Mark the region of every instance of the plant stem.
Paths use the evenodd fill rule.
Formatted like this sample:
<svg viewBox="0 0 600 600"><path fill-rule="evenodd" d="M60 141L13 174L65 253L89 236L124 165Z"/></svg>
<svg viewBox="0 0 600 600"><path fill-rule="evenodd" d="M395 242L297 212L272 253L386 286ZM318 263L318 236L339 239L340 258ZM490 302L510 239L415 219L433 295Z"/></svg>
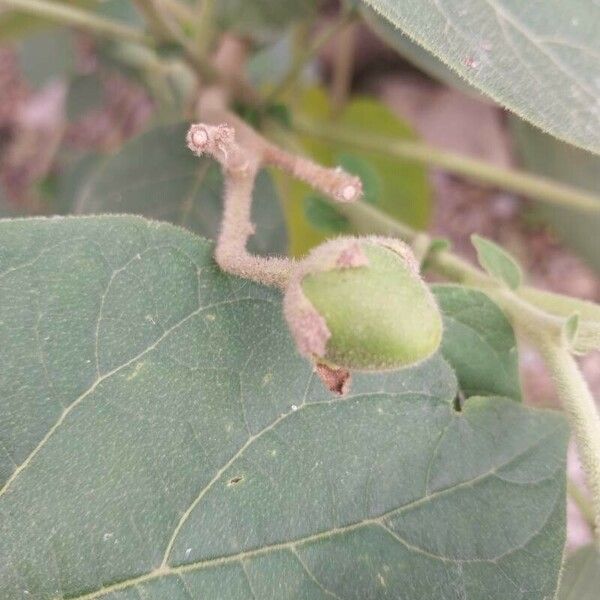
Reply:
<svg viewBox="0 0 600 600"><path fill-rule="evenodd" d="M316 38L305 51L296 57L288 71L269 93L264 100L264 104L268 104L273 102L279 98L296 80L305 66L319 51L326 44L356 18L352 11L346 11L329 27Z"/></svg>
<svg viewBox="0 0 600 600"><path fill-rule="evenodd" d="M154 0L133 0L134 4L143 16L149 29L155 38L161 41L169 41L172 37L171 31L167 24L163 14L161 12Z"/></svg>
<svg viewBox="0 0 600 600"><path fill-rule="evenodd" d="M194 39L194 43L199 54L203 56L206 55L209 50L213 40L214 34L214 28L215 0L204 0L201 5L196 18L197 24Z"/></svg>
<svg viewBox="0 0 600 600"><path fill-rule="evenodd" d="M570 497L576 505L585 521L593 530L594 527L594 511L589 499L582 489L571 479L567 479L567 489Z"/></svg>
<svg viewBox="0 0 600 600"><path fill-rule="evenodd" d="M596 214L600 212L600 196L539 176L512 169L501 168L479 160L440 150L418 141L400 140L389 137L375 135L366 131L350 130L335 123L316 122L308 118L298 115L294 121L295 128L302 133L325 140L341 143L369 152L381 153L401 159L438 167L459 175L465 176L484 184L495 186L547 203L580 210Z"/></svg>
<svg viewBox="0 0 600 600"><path fill-rule="evenodd" d="M196 16L192 8L185 3L178 0L162 0L162 3L167 10L181 23L188 24L192 24L196 18Z"/></svg>
<svg viewBox="0 0 600 600"><path fill-rule="evenodd" d="M570 422L575 438L581 463L586 475L587 483L591 493L596 535L600 530L600 417L595 403L588 386L583 377L574 359L568 350L554 340L543 338L540 334L538 346L554 378L558 392Z"/></svg>
<svg viewBox="0 0 600 600"><path fill-rule="evenodd" d="M96 15L88 11L57 2L52 2L44 0L0 0L0 5L22 12L51 20L58 23L80 28L101 36L120 40L131 41L144 44L152 44L152 39L139 30Z"/></svg>
<svg viewBox="0 0 600 600"><path fill-rule="evenodd" d="M333 74L331 84L331 92L332 116L339 114L347 100L352 82L355 49L356 33L356 23L350 23L347 27L342 30L339 35L339 42L335 51Z"/></svg>

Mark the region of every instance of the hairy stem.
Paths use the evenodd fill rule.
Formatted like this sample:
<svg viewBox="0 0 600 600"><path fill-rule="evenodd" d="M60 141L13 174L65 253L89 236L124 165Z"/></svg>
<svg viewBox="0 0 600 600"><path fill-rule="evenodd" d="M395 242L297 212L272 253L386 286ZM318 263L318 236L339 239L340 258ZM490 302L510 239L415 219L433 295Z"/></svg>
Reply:
<svg viewBox="0 0 600 600"><path fill-rule="evenodd" d="M294 121L297 131L325 140L338 142L367 151L381 153L403 160L408 160L441 168L455 174L467 177L481 183L501 188L543 202L597 214L600 212L600 196L539 176L512 169L501 168L479 160L440 150L418 141L400 140L389 137L375 135L366 131L352 131L335 123L317 122L305 117L297 116Z"/></svg>
<svg viewBox="0 0 600 600"><path fill-rule="evenodd" d="M581 463L585 473L592 500L596 535L600 529L600 417L590 390L575 361L567 349L553 340L541 338L538 345L555 381L558 392L570 422L576 442Z"/></svg>
<svg viewBox="0 0 600 600"><path fill-rule="evenodd" d="M206 88L199 101L198 112L208 122L192 125L187 136L188 147L198 156L208 154L221 164L225 178L224 214L215 252L216 261L225 271L269 285L285 288L293 273L295 262L288 258L265 258L253 255L247 251L246 244L254 229L251 219L252 192L258 170L265 165L276 166L309 183L322 193L339 202L351 202L359 199L362 193L361 180L337 168L328 169L309 160L288 153L269 142L227 109L227 93L220 88Z"/></svg>
<svg viewBox="0 0 600 600"><path fill-rule="evenodd" d="M0 5L25 13L47 19L57 23L80 28L100 36L120 40L131 41L146 44L152 44L152 39L139 30L102 17L88 11L57 2L52 2L45 0L0 0Z"/></svg>

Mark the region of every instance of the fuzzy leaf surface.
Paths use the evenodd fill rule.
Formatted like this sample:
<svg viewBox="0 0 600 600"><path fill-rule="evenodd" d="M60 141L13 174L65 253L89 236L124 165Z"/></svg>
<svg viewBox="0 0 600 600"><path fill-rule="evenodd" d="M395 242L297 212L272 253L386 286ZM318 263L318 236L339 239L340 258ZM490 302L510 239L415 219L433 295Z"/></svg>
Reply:
<svg viewBox="0 0 600 600"><path fill-rule="evenodd" d="M542 600L555 594L565 534L565 424L557 413L530 409L508 399L470 397L459 414L452 409L457 380L440 354L410 370L356 377L349 397L331 397L315 379L310 366L297 355L284 326L279 293L221 273L212 261L212 244L173 226L130 217L23 219L0 222L0 440L0 597L39 600L63 598L119 600L142 599L388 599L397 598Z"/></svg>
<svg viewBox="0 0 600 600"><path fill-rule="evenodd" d="M517 0L363 0L404 33L445 63L469 83L523 118L555 136L579 146L600 154L600 109L598 102L600 79L600 35L600 6L593 0L532 0L525 2Z"/></svg>

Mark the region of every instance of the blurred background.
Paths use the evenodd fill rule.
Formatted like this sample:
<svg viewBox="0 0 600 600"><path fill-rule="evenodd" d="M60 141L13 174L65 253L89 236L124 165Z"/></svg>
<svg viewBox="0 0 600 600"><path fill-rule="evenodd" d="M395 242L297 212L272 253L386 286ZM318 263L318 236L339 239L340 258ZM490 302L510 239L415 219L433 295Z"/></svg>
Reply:
<svg viewBox="0 0 600 600"><path fill-rule="evenodd" d="M396 159L318 139L289 125L294 113L361 127L371 132L411 141L419 140L435 148L478 159L500 168L521 168L600 194L600 158L546 135L480 95L444 65L371 12L363 9L359 18L341 20L343 8L335 1L292 3L297 8L273 8L267 21L250 0L241 3L228 0L216 3L215 26L205 41L209 51L224 31L233 31L247 46L247 80L271 100L266 111L278 128L270 128L242 97L237 109L246 120L326 164L339 164L363 177L367 200L399 219L449 240L457 252L474 259L469 236L475 232L497 241L519 259L534 286L600 302L600 217L535 202L419 162ZM190 156L183 141L187 125L192 120L199 82L167 43L154 53L133 42L109 40L17 11L0 1L0 217L128 212L173 222L203 235L214 236L219 224L221 180L216 166ZM302 254L321 239L347 230L345 219L304 186L275 173L264 172L257 183L254 208L258 231L252 247L258 252ZM520 349L522 379L528 403L545 406L558 405L552 385L537 354L525 346ZM65 2L130 27L143 29L142 17L129 0ZM569 506L569 543L572 548L590 540L589 529L574 506ZM600 396L600 353L582 359L582 367L596 397ZM194 19L194 2L170 2L181 15L181 22ZM300 80L278 91L293 66L297 64ZM573 452L569 466L573 480L583 483ZM477 68L479 56L467 57L468 67Z"/></svg>

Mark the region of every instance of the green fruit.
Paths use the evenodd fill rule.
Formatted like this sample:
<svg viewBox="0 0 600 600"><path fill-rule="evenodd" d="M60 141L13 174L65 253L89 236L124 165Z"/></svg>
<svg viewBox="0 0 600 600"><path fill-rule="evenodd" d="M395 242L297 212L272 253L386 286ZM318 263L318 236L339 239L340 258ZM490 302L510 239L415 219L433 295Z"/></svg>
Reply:
<svg viewBox="0 0 600 600"><path fill-rule="evenodd" d="M362 256L362 266L344 266L310 271L301 278L300 284L303 295L322 318L330 335L327 340L324 354L316 359L329 364L357 370L395 369L415 364L431 356L440 346L443 328L441 314L431 293L420 277L410 250L395 240L382 240L375 237L352 242ZM331 248L339 253L339 243Z"/></svg>

